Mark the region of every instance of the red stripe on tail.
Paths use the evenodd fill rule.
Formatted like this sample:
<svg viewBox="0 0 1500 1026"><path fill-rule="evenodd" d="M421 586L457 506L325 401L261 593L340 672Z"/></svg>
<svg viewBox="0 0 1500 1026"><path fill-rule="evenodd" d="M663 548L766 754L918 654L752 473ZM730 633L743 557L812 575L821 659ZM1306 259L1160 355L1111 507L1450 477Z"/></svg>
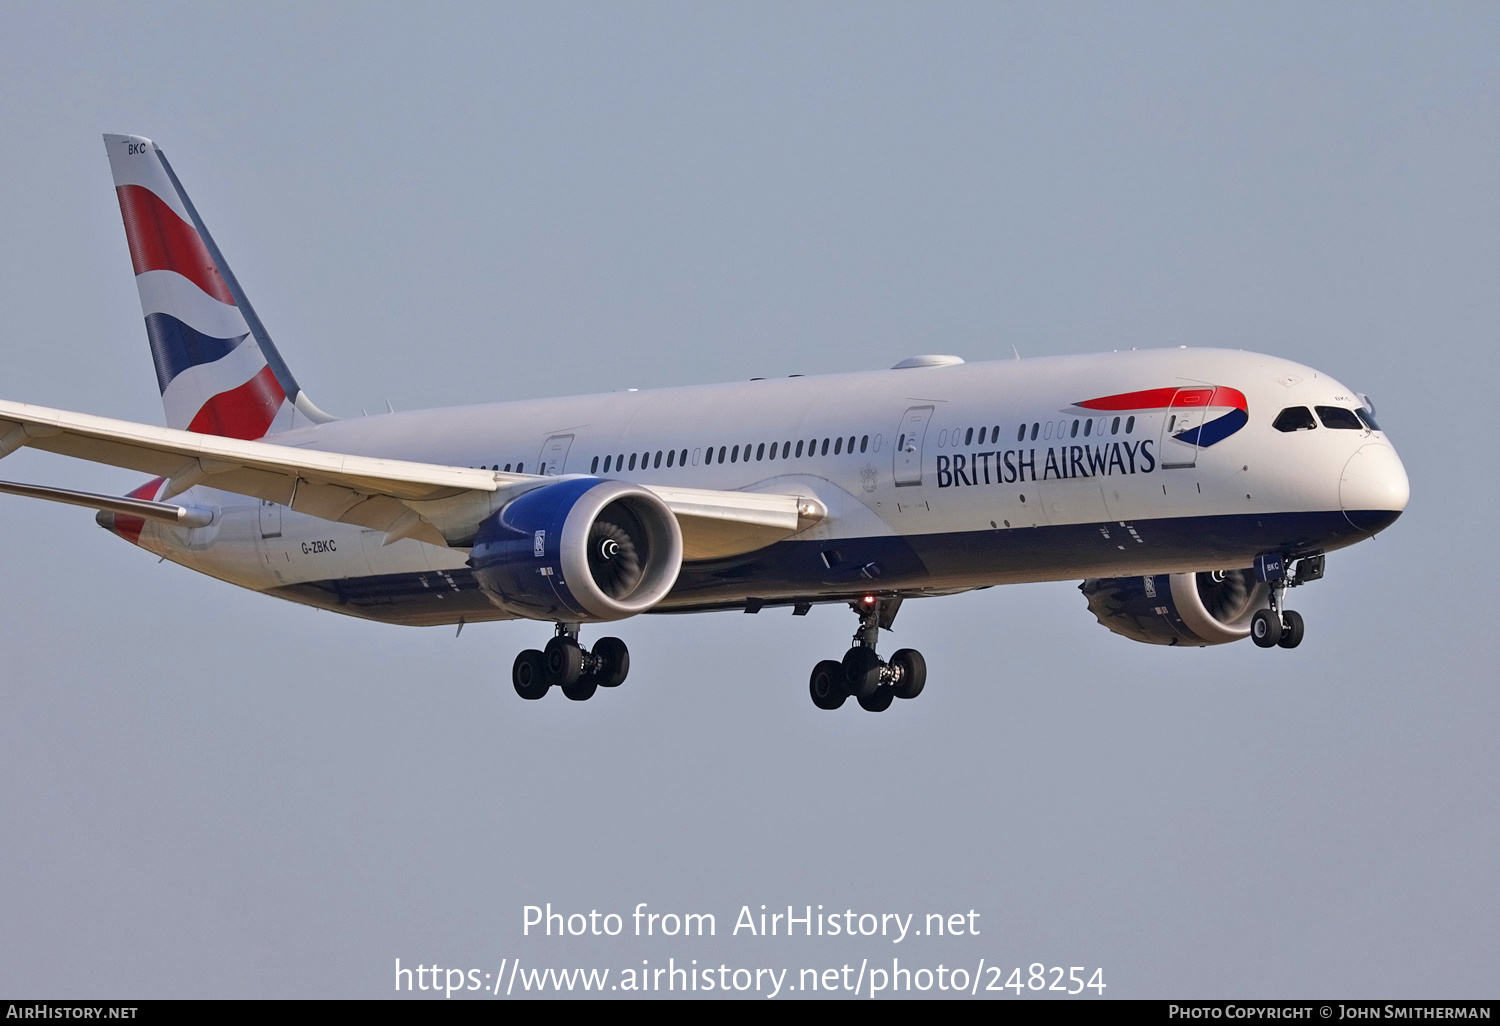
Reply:
<svg viewBox="0 0 1500 1026"><path fill-rule="evenodd" d="M121 185L117 191L134 270L137 275L150 270L171 270L191 280L207 294L224 303L234 306L234 300L195 228L185 222L164 202L148 189L137 185Z"/></svg>
<svg viewBox="0 0 1500 1026"><path fill-rule="evenodd" d="M267 366L244 384L234 389L221 393L209 399L187 427L189 431L245 440L256 440L264 437L286 397L271 368Z"/></svg>

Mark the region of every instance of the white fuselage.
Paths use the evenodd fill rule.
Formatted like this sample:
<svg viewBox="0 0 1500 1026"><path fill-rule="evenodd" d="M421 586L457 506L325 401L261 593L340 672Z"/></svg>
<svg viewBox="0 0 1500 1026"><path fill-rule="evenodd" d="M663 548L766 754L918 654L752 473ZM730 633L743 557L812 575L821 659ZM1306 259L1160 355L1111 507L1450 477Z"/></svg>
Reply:
<svg viewBox="0 0 1500 1026"><path fill-rule="evenodd" d="M1355 393L1315 370L1278 358L1238 351L1176 349L926 367L571 397L389 414L339 421L268 437L274 443L357 455L554 475L586 474L644 484L814 494L829 510L822 522L763 553L684 569L683 579L661 609L723 608L737 603L836 600L869 588L904 595L941 593L1002 583L1245 567L1262 551L1328 551L1370 536L1404 508L1408 482L1384 434L1373 429L1278 431L1271 424L1284 407L1362 406ZM384 546L384 534L201 487L179 500L218 511L213 523L195 530L147 523L139 544L184 565L249 588L391 622L434 623L505 617L465 585L467 552L408 539ZM1242 427L1206 446L1175 439L1200 411L1174 407L1099 412L1077 406L1097 397L1175 388L1217 389L1243 394L1248 416Z"/></svg>

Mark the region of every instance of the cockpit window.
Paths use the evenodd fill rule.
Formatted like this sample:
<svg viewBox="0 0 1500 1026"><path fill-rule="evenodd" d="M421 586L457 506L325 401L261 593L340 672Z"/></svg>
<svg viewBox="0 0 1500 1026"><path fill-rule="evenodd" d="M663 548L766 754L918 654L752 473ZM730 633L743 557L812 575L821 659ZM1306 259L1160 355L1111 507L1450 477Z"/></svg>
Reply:
<svg viewBox="0 0 1500 1026"><path fill-rule="evenodd" d="M1367 428L1372 431L1379 431L1380 429L1375 419L1372 411L1366 408L1360 408L1355 411L1360 420L1364 423Z"/></svg>
<svg viewBox="0 0 1500 1026"><path fill-rule="evenodd" d="M1283 409L1275 419L1272 426L1277 430L1283 432L1290 432L1315 429L1317 425L1309 408L1299 406Z"/></svg>
<svg viewBox="0 0 1500 1026"><path fill-rule="evenodd" d="M1317 406L1316 410L1324 426L1330 429L1341 429L1364 430L1364 425L1352 410L1340 407L1324 406Z"/></svg>

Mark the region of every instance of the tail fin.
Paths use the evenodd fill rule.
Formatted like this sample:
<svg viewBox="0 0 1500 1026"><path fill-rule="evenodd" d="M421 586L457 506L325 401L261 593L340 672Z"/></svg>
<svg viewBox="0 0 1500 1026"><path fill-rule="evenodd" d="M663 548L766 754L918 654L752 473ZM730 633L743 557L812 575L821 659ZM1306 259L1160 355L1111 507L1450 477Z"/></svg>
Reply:
<svg viewBox="0 0 1500 1026"><path fill-rule="evenodd" d="M250 440L295 427L332 420L307 398L276 349L161 150L151 140L138 136L104 135L169 428Z"/></svg>

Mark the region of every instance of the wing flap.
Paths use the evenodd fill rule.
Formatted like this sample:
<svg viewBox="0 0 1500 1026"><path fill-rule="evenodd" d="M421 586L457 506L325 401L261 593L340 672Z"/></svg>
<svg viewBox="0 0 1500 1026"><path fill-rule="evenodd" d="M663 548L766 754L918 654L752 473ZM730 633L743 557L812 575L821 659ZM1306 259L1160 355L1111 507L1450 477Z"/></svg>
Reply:
<svg viewBox="0 0 1500 1026"><path fill-rule="evenodd" d="M646 485L672 509L682 528L685 560L699 560L732 556L760 549L808 528L826 517L826 507L813 497L789 494L729 491Z"/></svg>

